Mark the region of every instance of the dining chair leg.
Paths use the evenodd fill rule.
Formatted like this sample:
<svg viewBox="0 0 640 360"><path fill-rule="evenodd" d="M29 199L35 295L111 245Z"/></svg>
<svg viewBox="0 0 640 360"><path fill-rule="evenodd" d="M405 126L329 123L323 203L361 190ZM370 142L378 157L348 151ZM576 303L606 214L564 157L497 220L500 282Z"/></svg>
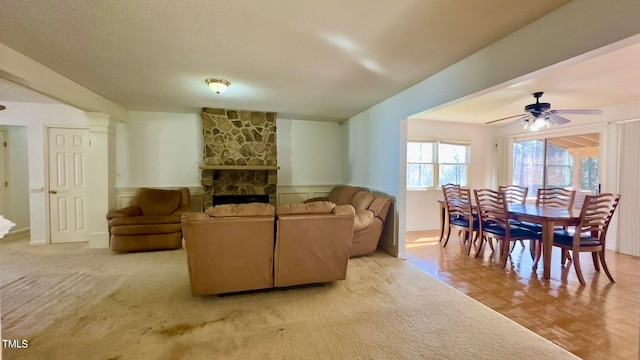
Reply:
<svg viewBox="0 0 640 360"><path fill-rule="evenodd" d="M511 243L505 240L500 240L502 241L500 255L500 263L501 267L505 268L506 266L507 261L510 254L510 249Z"/></svg>
<svg viewBox="0 0 640 360"><path fill-rule="evenodd" d="M568 263L572 261L572 258L568 250L563 248L561 250L561 266L565 267L569 264Z"/></svg>
<svg viewBox="0 0 640 360"><path fill-rule="evenodd" d="M476 249L476 253L475 256L476 258L481 256L483 255L484 247L484 243L488 241L488 238L485 236L480 235L478 239L479 241L479 243Z"/></svg>
<svg viewBox="0 0 640 360"><path fill-rule="evenodd" d="M598 252L600 261L604 270L605 273L611 282L615 283L615 281L610 273L606 264L605 257L605 251L603 250Z"/></svg>
<svg viewBox="0 0 640 360"><path fill-rule="evenodd" d="M594 267L596 271L600 271L600 268L598 258L598 254L597 256L596 252L592 252L591 254L592 256Z"/></svg>
<svg viewBox="0 0 640 360"><path fill-rule="evenodd" d="M443 246L443 247L447 247L446 246L448 243L451 231L451 229L449 226L446 231L446 235L445 240Z"/></svg>
<svg viewBox="0 0 640 360"><path fill-rule="evenodd" d="M531 240L531 245L532 256L534 260L533 267L533 269L536 269L540 260L542 253L543 249L542 242L537 240Z"/></svg>
<svg viewBox="0 0 640 360"><path fill-rule="evenodd" d="M586 285L586 283L583 276L580 265L579 253L576 251L572 251L574 255L573 258L573 264L579 281L582 285Z"/></svg>
<svg viewBox="0 0 640 360"><path fill-rule="evenodd" d="M487 238L487 242L492 252L495 252L495 250L493 246L493 242L492 238L488 237Z"/></svg>

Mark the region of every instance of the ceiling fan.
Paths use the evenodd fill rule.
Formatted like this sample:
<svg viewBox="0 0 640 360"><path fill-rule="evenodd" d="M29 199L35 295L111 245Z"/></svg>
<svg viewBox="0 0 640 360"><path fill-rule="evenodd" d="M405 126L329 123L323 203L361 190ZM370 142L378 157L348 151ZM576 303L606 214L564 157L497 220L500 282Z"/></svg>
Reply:
<svg viewBox="0 0 640 360"><path fill-rule="evenodd" d="M568 123L570 120L559 115L569 114L592 115L600 115L604 112L602 110L580 109L566 110L551 110L550 103L540 103L540 98L543 94L543 92L536 92L531 95L536 99L536 103L525 106L525 114L520 114L486 122L485 124L489 124L515 118L519 118L503 126L504 128L521 122L525 130L536 131L544 127L549 127L554 124L559 124L559 125Z"/></svg>

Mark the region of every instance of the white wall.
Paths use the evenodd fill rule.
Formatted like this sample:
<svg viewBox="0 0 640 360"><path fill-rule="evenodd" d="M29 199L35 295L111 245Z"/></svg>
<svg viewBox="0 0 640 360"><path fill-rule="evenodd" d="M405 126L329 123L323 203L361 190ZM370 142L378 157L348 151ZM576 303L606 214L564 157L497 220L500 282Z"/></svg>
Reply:
<svg viewBox="0 0 640 360"><path fill-rule="evenodd" d="M406 159L406 151L402 132L404 119L414 114L464 97L491 91L495 87L502 87L520 80L534 72L640 33L640 24L637 20L637 15L640 11L640 2L633 0L617 1L613 7L610 3L597 0L584 0L572 2L430 77L349 119L347 152L349 172L348 182L368 185L397 196L398 226L398 255L404 257L406 202L403 195L405 191L404 166ZM531 48L545 49L532 55Z"/></svg>
<svg viewBox="0 0 640 360"><path fill-rule="evenodd" d="M118 203L131 196L133 189L140 187L175 187L184 186L192 188L201 188L199 166L202 162L203 150L201 114L150 112L131 111L127 113L128 123L118 123L116 130L116 158ZM342 162L344 155L344 126L333 122L276 119L277 132L278 164L280 168L278 175L278 197L285 203L298 202L310 197L325 195L335 185L343 183Z"/></svg>
<svg viewBox="0 0 640 360"><path fill-rule="evenodd" d="M201 118L200 114L130 111L128 115L128 123L118 123L116 130L116 187L200 187L200 171L198 167L202 163L203 145Z"/></svg>
<svg viewBox="0 0 640 360"><path fill-rule="evenodd" d="M46 126L68 126L72 127L83 126L88 126L88 121L83 112L66 105L23 103L2 101L7 108L0 113L0 125L8 125L25 126L28 140L28 164L14 164L10 166L28 166L28 184L30 217L29 222L31 239L31 243L44 243L48 242L47 235L46 198L45 186L47 182L45 175L45 130Z"/></svg>
<svg viewBox="0 0 640 360"><path fill-rule="evenodd" d="M277 159L280 170L278 174L278 186L325 185L343 184L342 163L344 157L343 138L345 126L340 123L332 122L293 120L277 119L277 148L278 154Z"/></svg>
<svg viewBox="0 0 640 360"><path fill-rule="evenodd" d="M8 206L6 217L16 224L11 230L11 233L27 230L29 229L29 185L28 160L27 145L28 147L27 126L6 126L8 133L8 165L10 170L8 176L9 187L8 196Z"/></svg>
<svg viewBox="0 0 640 360"><path fill-rule="evenodd" d="M407 138L436 138L454 140L465 140L470 142L469 189L493 187L493 176L495 169L495 161L496 157L492 129L484 126L415 119L410 119L407 125ZM430 230L439 228L439 211L440 207L437 201L443 198L442 190L408 190L406 197L406 227L407 231L416 230Z"/></svg>

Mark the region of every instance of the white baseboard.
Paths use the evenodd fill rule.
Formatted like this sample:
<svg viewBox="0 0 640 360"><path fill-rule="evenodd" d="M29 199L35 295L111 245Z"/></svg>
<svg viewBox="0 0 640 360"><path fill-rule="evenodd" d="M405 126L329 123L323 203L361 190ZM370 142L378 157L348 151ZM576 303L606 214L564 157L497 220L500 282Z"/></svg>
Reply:
<svg viewBox="0 0 640 360"><path fill-rule="evenodd" d="M406 228L406 231L425 231L440 230L440 229L439 225L438 227L416 227Z"/></svg>

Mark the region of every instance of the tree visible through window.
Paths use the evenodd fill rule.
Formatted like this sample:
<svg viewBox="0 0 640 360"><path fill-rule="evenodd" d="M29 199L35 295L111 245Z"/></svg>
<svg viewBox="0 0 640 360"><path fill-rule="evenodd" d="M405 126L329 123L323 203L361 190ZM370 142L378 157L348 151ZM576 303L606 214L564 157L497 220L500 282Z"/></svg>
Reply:
<svg viewBox="0 0 640 360"><path fill-rule="evenodd" d="M447 183L452 183L464 186L468 186L468 175L469 155L470 145L466 142L456 142L432 140L430 141L409 141L407 144L407 188L414 189L433 189Z"/></svg>
<svg viewBox="0 0 640 360"><path fill-rule="evenodd" d="M557 137L553 138L515 141L513 145L512 184L529 187L529 196L535 196L539 187L556 187L577 190L580 194L591 193L597 193L599 189L599 134L595 133Z"/></svg>

